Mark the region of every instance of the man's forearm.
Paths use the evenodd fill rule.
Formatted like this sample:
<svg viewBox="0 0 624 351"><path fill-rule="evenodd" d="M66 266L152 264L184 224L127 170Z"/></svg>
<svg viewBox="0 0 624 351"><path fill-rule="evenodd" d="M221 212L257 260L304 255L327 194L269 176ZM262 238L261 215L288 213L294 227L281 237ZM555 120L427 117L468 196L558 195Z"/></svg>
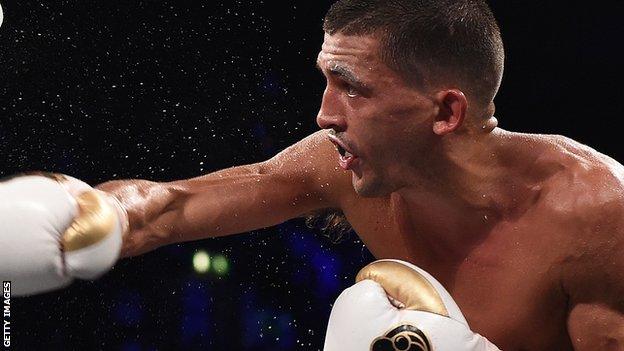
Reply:
<svg viewBox="0 0 624 351"><path fill-rule="evenodd" d="M305 191L305 187L282 175L273 173L267 174L260 163L230 168L197 178L165 183L152 182L143 180L131 180L113 181L101 184L96 188L115 195L127 211L129 218L129 233L125 236L122 249L122 257L138 255L168 244L239 233L273 225L319 207L323 201L317 193L309 192L304 196L296 196L297 193Z"/></svg>
<svg viewBox="0 0 624 351"><path fill-rule="evenodd" d="M128 180L110 181L96 186L97 189L113 194L121 203L128 213L129 221L129 230L123 241L121 257L135 256L176 241L186 241L180 227L180 211L184 210L185 203L189 198L191 193L207 186L224 183L224 179L230 179L252 174L258 171L259 165L246 165L226 169L203 176L187 180L166 183L143 180ZM194 236L186 240L194 240Z"/></svg>
<svg viewBox="0 0 624 351"><path fill-rule="evenodd" d="M173 200L173 194L170 194L164 184L160 183L143 180L120 180L118 181L110 181L96 186L96 188L111 194L116 197L128 213L129 225L128 231L124 237L121 255L124 257L132 256L152 250L165 244L168 234L166 230L157 231L149 225L158 217L162 216L165 209Z"/></svg>

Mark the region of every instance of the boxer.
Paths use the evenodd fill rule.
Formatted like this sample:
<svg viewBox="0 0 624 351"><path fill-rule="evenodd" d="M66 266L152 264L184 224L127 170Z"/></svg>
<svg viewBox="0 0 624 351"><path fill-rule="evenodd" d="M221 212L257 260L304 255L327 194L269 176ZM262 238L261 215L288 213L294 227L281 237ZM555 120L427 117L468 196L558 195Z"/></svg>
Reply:
<svg viewBox="0 0 624 351"><path fill-rule="evenodd" d="M340 223L341 213L377 259L392 258L410 262L433 275L455 300L473 330L505 350L591 350L624 348L624 169L620 163L584 145L561 136L516 133L498 128L494 102L503 72L504 51L498 25L484 0L340 0L331 7L324 20L325 38L316 64L328 81L316 121L322 129L266 161L232 168L191 179L168 182L141 180L110 181L95 187L120 201L119 218L128 218L128 230L122 234L121 257L137 255L167 244L244 232L322 211L337 211L330 224ZM1 233L9 240L20 233L8 228ZM27 264L13 269L29 272ZM57 228L52 237L56 239L63 228Z"/></svg>

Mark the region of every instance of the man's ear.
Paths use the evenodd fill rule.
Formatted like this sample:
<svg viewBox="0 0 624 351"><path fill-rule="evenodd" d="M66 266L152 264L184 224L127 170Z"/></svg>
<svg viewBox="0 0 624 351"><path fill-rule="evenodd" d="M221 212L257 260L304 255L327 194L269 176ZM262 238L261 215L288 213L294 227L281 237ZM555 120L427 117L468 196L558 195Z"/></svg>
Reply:
<svg viewBox="0 0 624 351"><path fill-rule="evenodd" d="M436 100L438 101L440 109L434 119L433 128L434 133L441 136L454 132L462 125L465 119L468 104L466 96L462 91L455 89L451 89L438 92L436 95Z"/></svg>

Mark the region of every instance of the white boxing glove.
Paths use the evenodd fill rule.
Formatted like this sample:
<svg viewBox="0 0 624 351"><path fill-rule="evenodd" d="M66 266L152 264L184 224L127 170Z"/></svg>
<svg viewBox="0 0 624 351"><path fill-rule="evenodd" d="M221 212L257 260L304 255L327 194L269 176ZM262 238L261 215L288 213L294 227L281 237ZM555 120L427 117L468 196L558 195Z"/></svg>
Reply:
<svg viewBox="0 0 624 351"><path fill-rule="evenodd" d="M323 351L500 351L496 346L480 335L471 331L465 318L448 292L431 275L419 268L406 262L395 260L382 260L371 263L361 270L356 279L357 283L340 294L332 309Z"/></svg>
<svg viewBox="0 0 624 351"><path fill-rule="evenodd" d="M87 279L94 279L107 272L118 259L121 247L123 234L127 227L127 213L113 196L94 189L77 179L61 175L39 175L21 176L0 182L0 222L3 226L0 230L0 280L12 282L12 292L17 296L36 294L60 288L69 284L74 278Z"/></svg>

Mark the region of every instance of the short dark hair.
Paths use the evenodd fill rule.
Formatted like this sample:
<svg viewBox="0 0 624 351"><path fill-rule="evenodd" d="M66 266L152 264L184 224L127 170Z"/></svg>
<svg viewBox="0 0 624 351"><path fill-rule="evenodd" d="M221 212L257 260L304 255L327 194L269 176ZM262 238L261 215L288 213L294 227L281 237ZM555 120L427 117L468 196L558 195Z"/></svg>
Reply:
<svg viewBox="0 0 624 351"><path fill-rule="evenodd" d="M334 3L326 15L323 28L329 34L341 33L347 35L379 35L382 44L380 53L384 63L401 75L409 82L416 82L426 87L431 85L452 84L463 91L477 103L487 106L493 101L501 82L504 63L504 50L499 28L491 10L485 0L341 0Z"/></svg>

